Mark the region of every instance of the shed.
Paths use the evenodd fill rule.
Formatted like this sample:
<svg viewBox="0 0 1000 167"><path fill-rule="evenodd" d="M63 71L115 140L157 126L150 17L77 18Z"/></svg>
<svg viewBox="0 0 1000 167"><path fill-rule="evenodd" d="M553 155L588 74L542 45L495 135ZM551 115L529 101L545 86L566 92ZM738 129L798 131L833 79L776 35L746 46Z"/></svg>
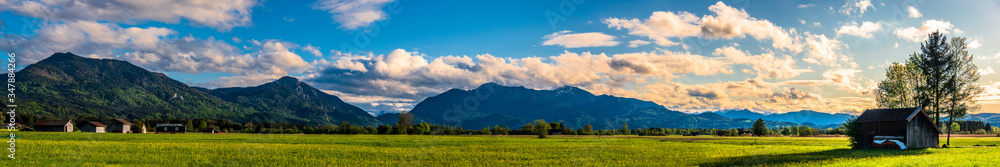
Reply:
<svg viewBox="0 0 1000 167"><path fill-rule="evenodd" d="M85 123L80 125L80 130L83 132L90 132L101 133L105 133L106 126L98 122L87 122Z"/></svg>
<svg viewBox="0 0 1000 167"><path fill-rule="evenodd" d="M131 127L131 132L134 133L147 133L147 129L145 125L139 125L137 126L133 125L132 129Z"/></svg>
<svg viewBox="0 0 1000 167"><path fill-rule="evenodd" d="M41 120L37 121L33 124L35 128L36 131L44 131L65 132L73 132L73 128L74 126L72 122L68 120Z"/></svg>
<svg viewBox="0 0 1000 167"><path fill-rule="evenodd" d="M186 128L184 125L178 124L157 124L155 127L156 133L172 133L170 134L177 133L184 133L186 132Z"/></svg>
<svg viewBox="0 0 1000 167"><path fill-rule="evenodd" d="M114 133L130 133L132 123L126 120L122 119L118 118L120 119L113 119L109 124L108 122L107 129L108 131Z"/></svg>
<svg viewBox="0 0 1000 167"><path fill-rule="evenodd" d="M875 138L899 140L908 148L934 148L938 147L940 130L925 112L920 108L887 108L883 109L870 109L863 112L857 119L855 123L858 129L858 133L860 148L871 148L875 146Z"/></svg>

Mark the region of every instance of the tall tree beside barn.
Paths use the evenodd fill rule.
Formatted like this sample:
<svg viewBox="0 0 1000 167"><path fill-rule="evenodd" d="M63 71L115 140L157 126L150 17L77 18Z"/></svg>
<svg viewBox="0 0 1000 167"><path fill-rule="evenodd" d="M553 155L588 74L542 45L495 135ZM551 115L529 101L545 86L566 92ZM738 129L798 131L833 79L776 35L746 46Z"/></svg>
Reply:
<svg viewBox="0 0 1000 167"><path fill-rule="evenodd" d="M970 110L975 110L979 108L974 98L984 90L976 83L981 78L978 72L978 68L973 61L973 55L968 53L967 47L966 38L962 37L955 37L950 40L949 46L950 50L948 56L950 58L948 71L949 77L945 81L944 86L947 91L946 101L948 105L943 108L942 112L948 114L949 120L949 124L960 118L965 117ZM953 130L949 128L947 144L950 145L950 135Z"/></svg>
<svg viewBox="0 0 1000 167"><path fill-rule="evenodd" d="M876 97L879 107L888 108L920 107L931 116L935 124L940 126L943 115L953 119L964 117L971 110L978 109L974 97L983 90L976 83L979 79L978 69L973 62L973 55L968 53L966 39L961 37L954 38L950 40L940 32L935 32L928 35L928 40L921 44L921 52L911 55L905 64L895 63L887 69L886 79L879 83L879 88L876 92ZM947 134L951 134L950 128Z"/></svg>

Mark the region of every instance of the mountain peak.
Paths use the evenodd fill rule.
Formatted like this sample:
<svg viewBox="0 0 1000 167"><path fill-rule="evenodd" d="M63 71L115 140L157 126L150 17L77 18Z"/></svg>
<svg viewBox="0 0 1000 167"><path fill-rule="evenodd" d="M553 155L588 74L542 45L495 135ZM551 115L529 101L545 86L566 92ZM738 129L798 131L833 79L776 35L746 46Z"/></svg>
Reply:
<svg viewBox="0 0 1000 167"><path fill-rule="evenodd" d="M64 52L66 53L58 52L43 60L42 61L50 62L51 61L62 61L73 60L82 59L83 57L76 55L70 52Z"/></svg>
<svg viewBox="0 0 1000 167"><path fill-rule="evenodd" d="M297 78L289 76L285 76L280 78L279 79L274 81L275 83L290 84L296 84L300 81Z"/></svg>
<svg viewBox="0 0 1000 167"><path fill-rule="evenodd" d="M492 82L489 82L485 83L479 86L477 89L479 88L492 87L502 87L502 86L496 83Z"/></svg>

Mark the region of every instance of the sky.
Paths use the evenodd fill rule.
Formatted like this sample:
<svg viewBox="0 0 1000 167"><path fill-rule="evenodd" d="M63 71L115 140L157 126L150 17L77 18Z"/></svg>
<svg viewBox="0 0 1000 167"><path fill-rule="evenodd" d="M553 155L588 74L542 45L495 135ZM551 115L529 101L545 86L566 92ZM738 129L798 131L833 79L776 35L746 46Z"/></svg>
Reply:
<svg viewBox="0 0 1000 167"><path fill-rule="evenodd" d="M1000 113L1000 78L992 67L1000 65L1000 38L1000 1L855 1L754 1L740 0L710 1L610 1L576 0L533 1L488 1L338 0L296 1L220 0L150 1L126 0L0 0L0 53L16 53L22 66L39 61L57 52L70 52L87 57L123 60L191 85L209 88L256 86L286 76L292 76L372 113L395 112L409 109L422 100L451 89L473 89L486 82L537 89L552 89L564 86L576 86L594 93L652 101L674 110L689 113L735 109L746 109L763 113L782 113L802 110L856 114L875 106L873 91L891 62L903 62L911 54L917 52L927 33L939 31L950 37L966 37L982 77L979 83L985 90L977 99L982 108L972 113Z"/></svg>

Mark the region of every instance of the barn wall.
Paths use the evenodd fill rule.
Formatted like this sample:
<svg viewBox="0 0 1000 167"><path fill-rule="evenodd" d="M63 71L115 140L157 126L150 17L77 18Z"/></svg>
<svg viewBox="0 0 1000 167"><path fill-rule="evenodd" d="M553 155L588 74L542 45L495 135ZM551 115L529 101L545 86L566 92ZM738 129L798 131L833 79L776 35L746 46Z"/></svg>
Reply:
<svg viewBox="0 0 1000 167"><path fill-rule="evenodd" d="M907 136L906 126L907 126L906 122L897 121L895 122L873 122L859 123L857 124L859 132L859 140L861 148L868 148L873 147L874 143L873 136ZM904 138L904 143L906 142Z"/></svg>
<svg viewBox="0 0 1000 167"><path fill-rule="evenodd" d="M906 143L908 147L917 148L936 148L939 142L939 138L938 133L931 121L926 118L921 116L916 117L907 123L907 138L908 142Z"/></svg>

